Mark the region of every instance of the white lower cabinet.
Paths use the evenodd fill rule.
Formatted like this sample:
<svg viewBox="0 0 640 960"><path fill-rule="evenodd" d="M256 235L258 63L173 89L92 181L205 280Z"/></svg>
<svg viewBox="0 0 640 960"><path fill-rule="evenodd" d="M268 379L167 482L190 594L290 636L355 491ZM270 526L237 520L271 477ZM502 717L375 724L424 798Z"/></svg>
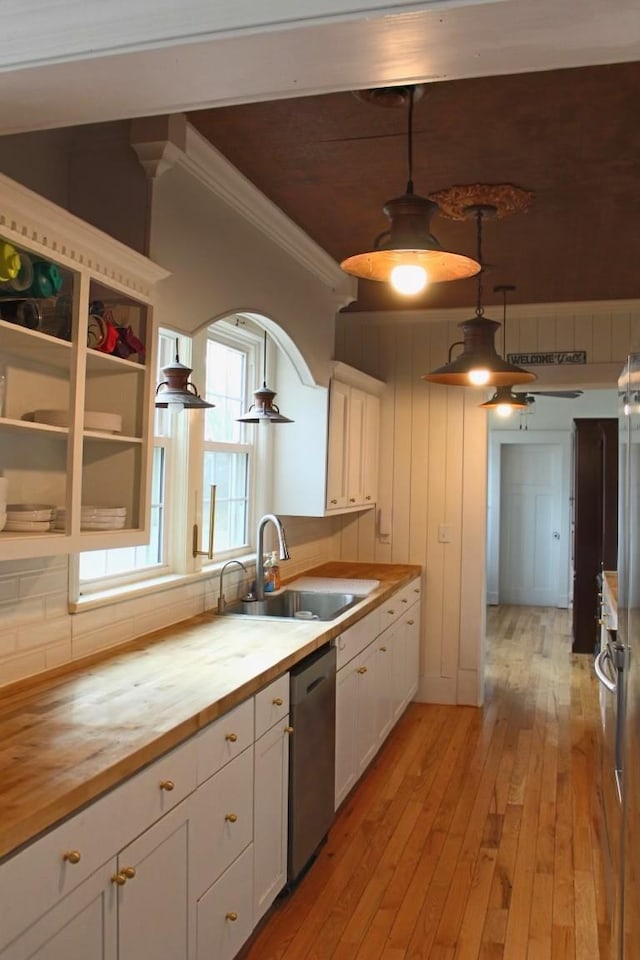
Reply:
<svg viewBox="0 0 640 960"><path fill-rule="evenodd" d="M285 885L287 877L288 780L289 758L289 731L288 722L279 722L255 742L254 787L254 892L253 915L254 925L258 922Z"/></svg>
<svg viewBox="0 0 640 960"><path fill-rule="evenodd" d="M379 618L369 621L370 631L363 630L363 620L337 638L338 662L336 693L336 729L335 806L336 810L368 766L418 688L420 628L420 603L415 596L420 594L420 581L416 580L396 594L380 608ZM376 633L372 635L372 629L377 626Z"/></svg>
<svg viewBox="0 0 640 960"><path fill-rule="evenodd" d="M252 932L253 926L252 904L253 876L253 847L251 844L198 900L196 906L196 950L197 960L232 960ZM149 955L141 954L140 960Z"/></svg>
<svg viewBox="0 0 640 960"><path fill-rule="evenodd" d="M116 898L110 879L116 870L116 859L105 864L20 935L0 954L3 960L69 960L74 957L86 960L117 960L117 931Z"/></svg>
<svg viewBox="0 0 640 960"><path fill-rule="evenodd" d="M139 960L146 957L156 960L188 960L192 955L189 942L189 894L188 875L190 798L166 815L119 854L116 871L110 879L116 891L118 922L118 960ZM70 956L81 957L82 953L72 952Z"/></svg>

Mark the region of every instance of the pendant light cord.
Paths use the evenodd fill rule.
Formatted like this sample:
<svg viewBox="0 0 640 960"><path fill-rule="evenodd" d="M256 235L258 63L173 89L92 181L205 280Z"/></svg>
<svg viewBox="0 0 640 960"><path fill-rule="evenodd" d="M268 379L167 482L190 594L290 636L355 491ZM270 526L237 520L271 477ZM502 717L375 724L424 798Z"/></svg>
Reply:
<svg viewBox="0 0 640 960"><path fill-rule="evenodd" d="M263 360L263 388L266 388L266 366L267 344L267 332L265 328L264 335Z"/></svg>
<svg viewBox="0 0 640 960"><path fill-rule="evenodd" d="M482 280L483 274L482 234L482 221L483 211L479 207L476 212L477 234L477 260L480 265L480 269L478 273L476 317L483 317L484 311L482 304L483 286Z"/></svg>
<svg viewBox="0 0 640 960"><path fill-rule="evenodd" d="M411 86L409 90L408 130L407 144L408 148L408 180L406 189L406 193L410 195L414 195L413 172L413 111L415 87Z"/></svg>

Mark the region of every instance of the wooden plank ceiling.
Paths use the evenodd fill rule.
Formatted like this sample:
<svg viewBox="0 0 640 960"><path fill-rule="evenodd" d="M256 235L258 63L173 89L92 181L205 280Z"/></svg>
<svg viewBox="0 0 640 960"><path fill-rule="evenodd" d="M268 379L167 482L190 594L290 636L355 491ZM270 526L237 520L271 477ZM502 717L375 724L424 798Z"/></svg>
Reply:
<svg viewBox="0 0 640 960"><path fill-rule="evenodd" d="M640 208L640 126L637 112L640 101L640 62L432 83L414 107L414 179L416 192L424 195L461 183L512 183L536 194L528 213L486 222L484 229L485 305L502 302L493 285L516 284L514 302L531 303L640 298L639 240ZM388 224L381 208L388 199L404 193L407 177L407 108L384 108L364 102L349 92L216 108L189 113L189 119L214 146L336 260L367 249ZM410 306L419 308L469 306L476 301L475 279L435 285ZM473 256L477 247L473 222L456 222L437 214L431 228L445 248ZM358 300L350 309L394 309L407 307L382 284L361 281Z"/></svg>

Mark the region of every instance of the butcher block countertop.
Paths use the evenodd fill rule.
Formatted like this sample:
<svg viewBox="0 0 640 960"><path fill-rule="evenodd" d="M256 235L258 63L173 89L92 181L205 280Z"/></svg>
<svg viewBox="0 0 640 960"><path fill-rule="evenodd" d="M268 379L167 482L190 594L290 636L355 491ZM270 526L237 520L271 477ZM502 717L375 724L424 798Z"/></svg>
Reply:
<svg viewBox="0 0 640 960"><path fill-rule="evenodd" d="M331 622L224 617L208 612L76 664L0 689L0 859L124 780L262 688L321 645L333 639L421 573L419 565L332 562L305 572L305 576L380 580L380 584L363 601Z"/></svg>

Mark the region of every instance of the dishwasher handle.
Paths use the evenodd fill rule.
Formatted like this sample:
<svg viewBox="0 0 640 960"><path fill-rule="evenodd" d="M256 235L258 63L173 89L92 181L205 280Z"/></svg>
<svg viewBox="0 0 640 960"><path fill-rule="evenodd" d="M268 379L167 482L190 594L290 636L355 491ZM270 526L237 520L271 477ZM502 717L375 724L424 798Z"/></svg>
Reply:
<svg viewBox="0 0 640 960"><path fill-rule="evenodd" d="M606 673L604 667L604 663L607 659L611 660L608 648L604 647L596 657L594 661L594 671L599 681L609 692L614 693L616 692L616 683L609 678Z"/></svg>

